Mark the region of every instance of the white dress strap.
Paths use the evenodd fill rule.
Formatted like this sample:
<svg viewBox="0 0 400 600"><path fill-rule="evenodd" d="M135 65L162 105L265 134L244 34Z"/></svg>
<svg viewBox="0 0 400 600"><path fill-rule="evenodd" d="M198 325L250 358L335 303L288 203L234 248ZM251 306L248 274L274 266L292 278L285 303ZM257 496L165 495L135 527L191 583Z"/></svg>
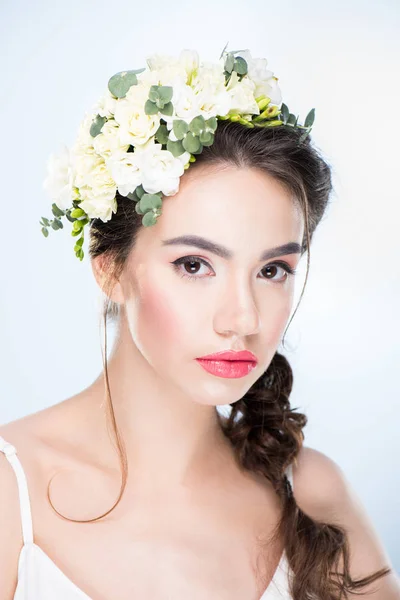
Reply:
<svg viewBox="0 0 400 600"><path fill-rule="evenodd" d="M16 452L16 448L5 440L0 435L0 451L2 451L11 465L15 473L17 480L20 503L20 509L22 528L23 539L25 544L33 542L33 531L31 511L28 487L26 476Z"/></svg>

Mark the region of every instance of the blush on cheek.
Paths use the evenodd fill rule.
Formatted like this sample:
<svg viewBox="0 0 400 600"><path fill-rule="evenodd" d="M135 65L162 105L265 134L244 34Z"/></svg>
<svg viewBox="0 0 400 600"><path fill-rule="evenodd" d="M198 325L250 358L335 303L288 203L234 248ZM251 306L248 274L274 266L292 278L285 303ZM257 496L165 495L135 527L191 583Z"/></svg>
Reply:
<svg viewBox="0 0 400 600"><path fill-rule="evenodd" d="M171 294L159 285L154 286L147 282L141 285L140 294L136 302L135 328L136 332L135 342L142 353L151 364L159 363L182 348L182 344L185 334L183 323L183 317L178 298L171 298Z"/></svg>

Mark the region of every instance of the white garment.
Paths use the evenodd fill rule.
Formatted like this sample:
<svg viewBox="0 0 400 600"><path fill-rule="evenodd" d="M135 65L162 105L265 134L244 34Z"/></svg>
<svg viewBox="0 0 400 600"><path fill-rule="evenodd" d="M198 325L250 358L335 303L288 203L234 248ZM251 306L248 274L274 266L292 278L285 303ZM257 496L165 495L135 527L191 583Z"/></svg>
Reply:
<svg viewBox="0 0 400 600"><path fill-rule="evenodd" d="M9 443L0 436L0 448L10 463L16 475L19 493L23 538L24 544L20 553L18 567L18 582L13 600L93 600L69 579L51 559L33 540L33 529L30 502L26 477L20 461L17 455L15 447ZM284 552L272 579L260 600L292 600L288 590L288 576L290 569ZM293 480L291 464L286 472L290 483L293 489Z"/></svg>

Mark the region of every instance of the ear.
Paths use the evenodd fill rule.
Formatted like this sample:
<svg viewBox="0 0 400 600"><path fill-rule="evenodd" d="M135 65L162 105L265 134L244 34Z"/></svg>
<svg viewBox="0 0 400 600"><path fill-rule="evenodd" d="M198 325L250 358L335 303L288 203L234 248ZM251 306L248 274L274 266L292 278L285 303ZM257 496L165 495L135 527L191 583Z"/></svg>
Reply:
<svg viewBox="0 0 400 600"><path fill-rule="evenodd" d="M93 258L91 258L91 266L96 281L103 293L112 301L118 304L124 304L124 296L121 284L119 280L115 280L111 285L109 280L107 283L107 276L109 279L109 273L112 266L109 261L104 260L104 254ZM107 291L105 285L109 285L109 289ZM110 285L112 286L110 290Z"/></svg>

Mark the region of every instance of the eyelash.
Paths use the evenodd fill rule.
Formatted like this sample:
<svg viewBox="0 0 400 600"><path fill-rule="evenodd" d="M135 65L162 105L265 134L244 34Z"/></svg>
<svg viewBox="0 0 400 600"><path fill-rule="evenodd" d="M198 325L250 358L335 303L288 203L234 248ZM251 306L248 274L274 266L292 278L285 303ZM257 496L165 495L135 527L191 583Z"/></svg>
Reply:
<svg viewBox="0 0 400 600"><path fill-rule="evenodd" d="M191 275L187 273L183 273L179 267L182 264L189 262L199 262L204 265L211 269L211 266L203 259L197 256L185 256L179 258L171 263L174 267L180 277L189 280L197 280L204 279L204 276ZM263 278L268 281L272 281L275 283L282 284L286 282L289 276L293 276L297 273L297 269L292 269L288 264L282 261L276 261L276 262L265 265L262 270L268 267L275 266L279 266L284 269L287 275L283 281L275 281L271 279Z"/></svg>

